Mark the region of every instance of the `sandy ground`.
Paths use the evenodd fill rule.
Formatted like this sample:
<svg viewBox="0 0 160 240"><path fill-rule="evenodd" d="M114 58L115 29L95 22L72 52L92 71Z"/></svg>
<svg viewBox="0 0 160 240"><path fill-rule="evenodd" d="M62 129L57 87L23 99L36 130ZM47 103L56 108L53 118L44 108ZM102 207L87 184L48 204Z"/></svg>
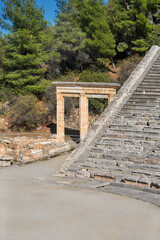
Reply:
<svg viewBox="0 0 160 240"><path fill-rule="evenodd" d="M75 189L71 187L57 184L60 179L52 175L57 171L65 160L68 155L63 155L44 162L38 162L21 167L15 166L0 169L0 240L89 240L160 240L160 208L144 202L117 195L84 189Z"/></svg>

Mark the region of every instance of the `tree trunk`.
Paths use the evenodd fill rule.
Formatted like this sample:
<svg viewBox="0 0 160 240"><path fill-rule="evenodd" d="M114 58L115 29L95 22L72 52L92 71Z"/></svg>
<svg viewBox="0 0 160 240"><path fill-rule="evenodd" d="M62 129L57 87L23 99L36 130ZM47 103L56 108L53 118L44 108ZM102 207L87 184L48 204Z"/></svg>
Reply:
<svg viewBox="0 0 160 240"><path fill-rule="evenodd" d="M115 73L117 73L116 67L114 61L112 57L111 61L112 59L112 66Z"/></svg>

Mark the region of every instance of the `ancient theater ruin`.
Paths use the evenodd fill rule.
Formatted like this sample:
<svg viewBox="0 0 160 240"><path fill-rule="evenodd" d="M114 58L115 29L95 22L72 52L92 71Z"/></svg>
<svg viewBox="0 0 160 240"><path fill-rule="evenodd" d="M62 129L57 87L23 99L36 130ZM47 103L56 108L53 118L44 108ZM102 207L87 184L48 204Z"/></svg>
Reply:
<svg viewBox="0 0 160 240"><path fill-rule="evenodd" d="M108 106L81 142L78 148L74 150L58 173L64 176L81 177L87 177L95 179L99 179L107 181L111 185L133 187L139 189L147 189L151 191L155 189L159 192L160 188L160 47L154 45L149 51L118 92L111 103Z"/></svg>

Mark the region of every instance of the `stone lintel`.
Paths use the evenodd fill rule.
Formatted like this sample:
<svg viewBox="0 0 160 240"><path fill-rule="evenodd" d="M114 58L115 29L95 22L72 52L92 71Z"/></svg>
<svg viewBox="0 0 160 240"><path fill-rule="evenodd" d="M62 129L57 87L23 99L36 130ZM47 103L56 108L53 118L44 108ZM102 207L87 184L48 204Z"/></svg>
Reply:
<svg viewBox="0 0 160 240"><path fill-rule="evenodd" d="M108 100L109 96L108 94L87 94L85 95L89 98L107 98Z"/></svg>
<svg viewBox="0 0 160 240"><path fill-rule="evenodd" d="M83 87L96 88L116 88L120 86L120 84L116 83L109 83L93 82L53 82L51 83L57 87L81 87L85 88Z"/></svg>

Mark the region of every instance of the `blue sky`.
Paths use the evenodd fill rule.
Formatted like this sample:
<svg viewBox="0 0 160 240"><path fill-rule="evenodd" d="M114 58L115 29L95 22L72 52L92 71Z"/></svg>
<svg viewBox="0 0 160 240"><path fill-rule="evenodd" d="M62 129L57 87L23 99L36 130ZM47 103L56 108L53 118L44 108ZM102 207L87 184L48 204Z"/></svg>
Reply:
<svg viewBox="0 0 160 240"><path fill-rule="evenodd" d="M54 23L55 13L56 5L56 1L54 0L37 0L37 4L41 7L43 6L43 7L45 11L45 16L46 20L50 22L52 24ZM2 10L1 8L3 5L2 1L0 0L0 15L2 14ZM109 0L105 0L106 3ZM0 30L1 31L2 31L1 27Z"/></svg>
<svg viewBox="0 0 160 240"><path fill-rule="evenodd" d="M55 0L37 0L37 4L41 7L43 6L43 7L45 11L45 16L46 20L50 22L52 24L53 24L53 20L55 16L56 2ZM2 1L0 0L0 15L2 14L2 10L1 8L3 5ZM1 27L0 30L1 31L2 31Z"/></svg>

